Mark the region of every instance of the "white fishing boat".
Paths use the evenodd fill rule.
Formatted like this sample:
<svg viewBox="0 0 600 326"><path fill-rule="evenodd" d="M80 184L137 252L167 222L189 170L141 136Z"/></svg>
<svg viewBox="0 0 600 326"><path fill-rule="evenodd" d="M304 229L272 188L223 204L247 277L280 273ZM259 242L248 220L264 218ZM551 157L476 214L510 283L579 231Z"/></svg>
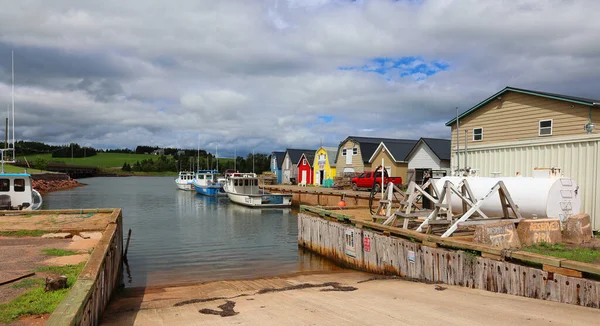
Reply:
<svg viewBox="0 0 600 326"><path fill-rule="evenodd" d="M14 54L12 60L12 80L12 141L7 142L7 147L0 150L0 210L37 210L41 208L42 202L42 197L39 192L33 189L31 175L27 173L5 173L4 163L16 163L15 156L14 109ZM6 134L9 138L11 134L7 124Z"/></svg>
<svg viewBox="0 0 600 326"><path fill-rule="evenodd" d="M270 193L259 189L259 180L254 173L233 173L227 177L224 189L229 199L235 203L251 207L290 207L292 203L292 194L286 194Z"/></svg>
<svg viewBox="0 0 600 326"><path fill-rule="evenodd" d="M194 187L193 183L194 177L194 173L189 171L180 171L177 178L175 179L175 183L178 189L183 190L191 191L195 190Z"/></svg>

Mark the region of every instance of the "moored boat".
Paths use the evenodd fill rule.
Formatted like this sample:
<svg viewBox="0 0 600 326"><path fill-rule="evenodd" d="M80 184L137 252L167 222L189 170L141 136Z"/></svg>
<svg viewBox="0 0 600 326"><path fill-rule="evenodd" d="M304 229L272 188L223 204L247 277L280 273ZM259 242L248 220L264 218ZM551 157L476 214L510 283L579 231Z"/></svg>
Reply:
<svg viewBox="0 0 600 326"><path fill-rule="evenodd" d="M221 195L225 195L223 188L224 183L224 179L218 178L218 170L198 170L193 180L193 185L196 192L203 195L212 197Z"/></svg>
<svg viewBox="0 0 600 326"><path fill-rule="evenodd" d="M235 173L228 176L224 188L227 195L230 200L235 203L251 207L289 207L292 203L292 194L286 194L270 193L259 189L259 180L254 173Z"/></svg>
<svg viewBox="0 0 600 326"><path fill-rule="evenodd" d="M175 180L175 183L178 189L190 191L194 190L193 182L194 178L194 174L193 172L185 171L180 171L178 176Z"/></svg>
<svg viewBox="0 0 600 326"><path fill-rule="evenodd" d="M0 210L39 210L42 204L42 197L37 191L32 188L31 175L26 173L1 173L0 175Z"/></svg>

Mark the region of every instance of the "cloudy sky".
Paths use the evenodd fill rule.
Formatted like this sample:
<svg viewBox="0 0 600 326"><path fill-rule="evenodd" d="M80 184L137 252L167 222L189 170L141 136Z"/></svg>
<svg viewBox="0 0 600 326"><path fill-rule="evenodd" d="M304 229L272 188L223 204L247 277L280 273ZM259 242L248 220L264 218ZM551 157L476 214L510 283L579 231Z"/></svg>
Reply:
<svg viewBox="0 0 600 326"><path fill-rule="evenodd" d="M266 152L288 148L317 148L321 142L335 146L348 135L409 138L450 136L444 122L452 118L458 105L462 112L507 85L600 99L600 21L594 17L600 10L599 1L550 0L546 1L354 0L180 0L176 1L124 0L83 1L79 0L0 0L0 117L11 99L11 49L15 54L16 137L21 139L60 144L72 141L103 148L130 147L143 144L195 148L199 139L202 148L219 146L219 152L225 156L254 150Z"/></svg>

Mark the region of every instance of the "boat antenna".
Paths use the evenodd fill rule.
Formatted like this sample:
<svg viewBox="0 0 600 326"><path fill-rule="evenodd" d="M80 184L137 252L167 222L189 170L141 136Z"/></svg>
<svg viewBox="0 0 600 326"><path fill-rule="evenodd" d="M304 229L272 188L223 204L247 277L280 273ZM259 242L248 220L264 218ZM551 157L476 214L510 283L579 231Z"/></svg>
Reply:
<svg viewBox="0 0 600 326"><path fill-rule="evenodd" d="M197 170L200 170L200 165L199 167L200 161L199 145L200 141L199 143L199 139L198 137L197 152Z"/></svg>
<svg viewBox="0 0 600 326"><path fill-rule="evenodd" d="M13 150L13 161L15 161L15 143L14 124L15 109L14 102L14 51L11 51L12 67L12 134L13 142L12 146Z"/></svg>
<svg viewBox="0 0 600 326"><path fill-rule="evenodd" d="M216 146L216 169L218 173L218 143Z"/></svg>
<svg viewBox="0 0 600 326"><path fill-rule="evenodd" d="M237 153L235 148L234 151L234 172L237 172L236 166L237 160Z"/></svg>
<svg viewBox="0 0 600 326"><path fill-rule="evenodd" d="M253 175L255 173L254 162L254 151L253 149L252 156L252 165L253 163L252 171Z"/></svg>

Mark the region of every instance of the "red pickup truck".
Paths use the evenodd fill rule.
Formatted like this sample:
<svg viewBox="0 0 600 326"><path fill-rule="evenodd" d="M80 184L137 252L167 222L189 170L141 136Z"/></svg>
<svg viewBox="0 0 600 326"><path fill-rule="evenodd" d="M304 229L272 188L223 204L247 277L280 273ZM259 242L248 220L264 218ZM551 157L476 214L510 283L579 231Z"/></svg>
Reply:
<svg viewBox="0 0 600 326"><path fill-rule="evenodd" d="M373 189L373 183L376 182L375 188L377 192L381 190L381 172L368 171L363 173L359 176L351 179L352 189L356 191L360 188L366 188ZM389 177L386 170L384 170L384 186L391 182L397 185L402 185L402 177Z"/></svg>

